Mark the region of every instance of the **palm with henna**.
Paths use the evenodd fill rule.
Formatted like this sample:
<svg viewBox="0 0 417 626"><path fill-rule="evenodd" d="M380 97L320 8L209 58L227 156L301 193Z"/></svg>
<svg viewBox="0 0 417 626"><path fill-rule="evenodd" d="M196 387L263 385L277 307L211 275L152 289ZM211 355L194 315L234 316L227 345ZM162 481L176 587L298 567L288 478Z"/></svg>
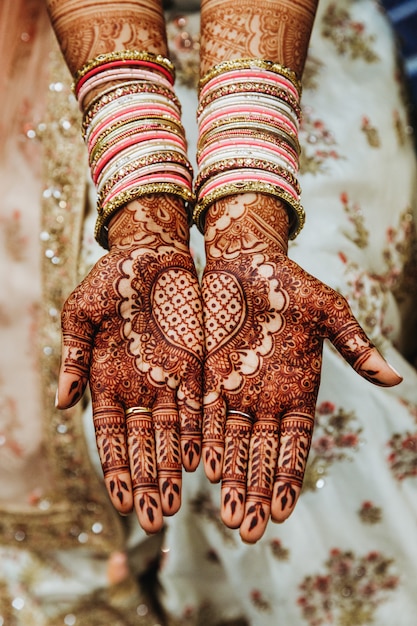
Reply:
<svg viewBox="0 0 417 626"><path fill-rule="evenodd" d="M205 369L205 415L203 431L203 458L206 474L213 483L222 480L221 501L221 516L227 527L239 528L243 540L252 543L261 538L269 519L281 523L292 513L300 493L313 431L313 421L320 380L323 341L328 339L359 374L371 382L383 386L397 385L401 380L372 345L352 314L345 299L339 294L310 275L287 257L288 216L281 202L267 195L245 194L217 202L208 212L205 231L207 262L203 280L203 294L207 355Z"/></svg>
<svg viewBox="0 0 417 626"><path fill-rule="evenodd" d="M163 524L163 515L173 515L180 507L182 466L190 472L198 466L201 450L201 391L203 348L202 308L198 281L188 246L188 226L182 202L174 197L161 195L144 197L128 205L113 218L109 228L110 251L99 260L89 274L68 298L62 313L63 341L63 357L59 380L58 408L67 408L79 401L88 382L90 386L97 445L107 487L112 503L119 512L125 514L135 508L140 523L147 532L157 532ZM133 407L142 407L138 410L128 411Z"/></svg>

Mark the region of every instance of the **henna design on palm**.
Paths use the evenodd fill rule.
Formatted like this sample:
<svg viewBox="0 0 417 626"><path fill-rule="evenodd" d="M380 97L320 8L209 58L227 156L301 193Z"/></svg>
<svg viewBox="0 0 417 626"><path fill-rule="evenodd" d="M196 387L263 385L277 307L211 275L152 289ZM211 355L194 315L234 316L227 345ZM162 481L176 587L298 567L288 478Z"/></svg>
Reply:
<svg viewBox="0 0 417 626"><path fill-rule="evenodd" d="M188 229L180 200L163 197L149 197L131 204L116 216L110 228L111 251L100 259L85 279L68 298L62 314L63 338L63 359L59 383L59 406L63 408L78 402L88 381L90 386L97 443L105 480L113 504L123 514L135 507L141 525L149 532L158 531L163 522L163 515L171 515L178 510L181 500L181 468L192 471L197 467L201 452L201 395L203 348L202 306L196 272L188 248ZM128 412L133 407L148 407L150 412Z"/></svg>
<svg viewBox="0 0 417 626"><path fill-rule="evenodd" d="M275 521L284 521L293 510L300 493L313 430L313 419L320 379L323 341L328 338L360 375L376 384L391 385L400 381L369 341L352 314L345 298L306 272L287 257L283 241L288 228L285 207L275 199L254 194L246 194L216 203L207 216L205 233L207 261L202 287L207 353L205 368L205 414L203 430L203 460L207 476L213 481L222 480L222 518L229 527L240 527L241 536L248 542L256 541L263 533L270 516Z"/></svg>

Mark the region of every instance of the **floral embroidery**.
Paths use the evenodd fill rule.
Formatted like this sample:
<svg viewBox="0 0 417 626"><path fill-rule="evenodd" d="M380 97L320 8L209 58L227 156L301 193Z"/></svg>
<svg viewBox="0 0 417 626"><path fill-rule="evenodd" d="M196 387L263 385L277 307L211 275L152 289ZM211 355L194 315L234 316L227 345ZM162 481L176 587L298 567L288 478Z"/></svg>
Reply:
<svg viewBox="0 0 417 626"><path fill-rule="evenodd" d="M335 138L332 133L326 126L322 119L315 118L312 107L304 107L302 121L300 128L300 142L302 146L302 150L300 160L300 172L304 174L309 173L315 175L326 171L326 163L332 160L336 161L343 158L337 150Z"/></svg>
<svg viewBox="0 0 417 626"><path fill-rule="evenodd" d="M370 147L375 148L380 148L380 139L379 132L377 128L371 124L370 120L365 116L362 119L361 130L364 134Z"/></svg>
<svg viewBox="0 0 417 626"><path fill-rule="evenodd" d="M341 55L349 55L352 60L361 59L369 63L373 63L380 59L372 48L372 46L375 40L375 36L366 33L364 23L353 20L350 15L348 10L337 6L334 2L328 8L323 17L322 24L322 36L330 40L334 45L337 51Z"/></svg>
<svg viewBox="0 0 417 626"><path fill-rule="evenodd" d="M323 486L323 479L327 474L331 465L336 461L351 460L351 453L357 451L361 442L360 436L362 429L355 424L356 418L354 412L348 412L330 402L325 401L317 406L315 420L315 429L303 486L303 491L313 491Z"/></svg>
<svg viewBox="0 0 417 626"><path fill-rule="evenodd" d="M358 512L358 515L362 522L366 524L376 524L382 521L382 509L376 506L370 501L364 501L361 506Z"/></svg>
<svg viewBox="0 0 417 626"><path fill-rule="evenodd" d="M339 624L345 626L364 626L374 622L375 612L379 605L389 599L388 593L396 588L398 584L398 577L391 573L392 559L388 559L378 552L370 552L366 555L361 557L350 551L343 552L337 548L330 551L329 559L325 562L326 573L307 576L300 585L301 594L297 600L303 617L309 626L324 626L328 624Z"/></svg>
<svg viewBox="0 0 417 626"><path fill-rule="evenodd" d="M271 609L270 603L265 599L262 593L259 589L254 589L251 591L250 598L252 603L258 610L266 612L270 611Z"/></svg>
<svg viewBox="0 0 417 626"><path fill-rule="evenodd" d="M399 216L399 223L397 227L389 227L386 232L386 244L382 251L381 273L377 274L368 272L362 269L358 263L349 260L344 252L339 252L339 258L346 265L345 274L348 284L341 290L349 301L355 315L371 339L379 349L383 349L386 338L392 333L392 326L385 322L386 313L391 292L395 293L398 301L405 299L416 290L415 281L410 270L404 271L407 266L407 260L412 259L412 250L414 239L414 228L411 213L407 210ZM365 225L360 206L350 204L347 193L341 193L341 200L350 221L354 227L354 233L345 235L360 248L367 248L369 232Z"/></svg>
<svg viewBox="0 0 417 626"><path fill-rule="evenodd" d="M277 560L284 561L288 561L290 553L290 551L282 545L282 541L276 538L270 541L269 544L271 551L273 555Z"/></svg>
<svg viewBox="0 0 417 626"><path fill-rule="evenodd" d="M407 478L417 476L417 432L412 433L408 432L401 434L396 432L388 442L391 451L388 457L388 462L392 473L397 480L401 481Z"/></svg>
<svg viewBox="0 0 417 626"><path fill-rule="evenodd" d="M346 233L346 236L361 249L365 248L369 242L369 232L365 226L363 214L360 206L356 203L352 204L349 200L349 195L344 191L340 196L340 200L347 215L349 222L354 226L354 231L353 235Z"/></svg>

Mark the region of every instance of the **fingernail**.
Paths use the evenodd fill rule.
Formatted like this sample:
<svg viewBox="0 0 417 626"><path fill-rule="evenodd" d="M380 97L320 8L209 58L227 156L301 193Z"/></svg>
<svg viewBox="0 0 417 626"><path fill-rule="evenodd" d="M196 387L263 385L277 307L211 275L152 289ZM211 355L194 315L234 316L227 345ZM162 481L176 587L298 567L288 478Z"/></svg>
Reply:
<svg viewBox="0 0 417 626"><path fill-rule="evenodd" d="M58 408L58 389L56 390L55 399L55 408Z"/></svg>
<svg viewBox="0 0 417 626"><path fill-rule="evenodd" d="M402 381L403 377L391 364L387 362L388 367L400 378L401 378Z"/></svg>

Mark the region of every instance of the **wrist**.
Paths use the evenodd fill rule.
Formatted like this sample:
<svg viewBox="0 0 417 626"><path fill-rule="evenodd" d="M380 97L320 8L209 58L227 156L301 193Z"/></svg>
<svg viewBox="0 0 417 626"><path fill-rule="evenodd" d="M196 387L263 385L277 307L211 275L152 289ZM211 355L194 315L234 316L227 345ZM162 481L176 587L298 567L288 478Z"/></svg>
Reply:
<svg viewBox="0 0 417 626"><path fill-rule="evenodd" d="M205 239L207 252L210 253L211 244L216 240L216 248L222 240L224 248L233 249L238 253L261 251L271 247L287 255L290 228L288 210L282 200L266 194L252 193L245 193L220 200L211 205L207 211L205 218Z"/></svg>
<svg viewBox="0 0 417 626"><path fill-rule="evenodd" d="M180 198L166 194L156 194L145 196L129 203L119 210L111 219L108 226L108 236L109 248L118 247L128 247L140 245L148 247L155 248L159 245L164 244L188 249L189 235L188 219L184 204Z"/></svg>

